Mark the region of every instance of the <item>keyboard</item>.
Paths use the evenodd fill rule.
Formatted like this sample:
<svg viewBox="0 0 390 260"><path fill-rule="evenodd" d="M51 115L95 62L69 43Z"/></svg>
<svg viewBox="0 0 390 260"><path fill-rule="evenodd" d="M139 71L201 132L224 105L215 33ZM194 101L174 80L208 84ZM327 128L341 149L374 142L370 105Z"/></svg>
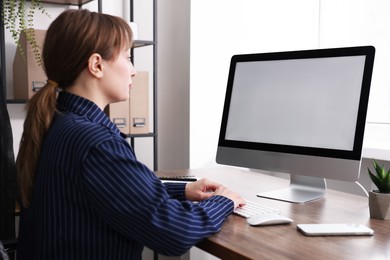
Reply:
<svg viewBox="0 0 390 260"><path fill-rule="evenodd" d="M159 179L164 182L194 182L198 180L199 178L195 176L160 176Z"/></svg>
<svg viewBox="0 0 390 260"><path fill-rule="evenodd" d="M250 201L246 201L247 204L245 206L235 209L234 213L242 217L247 218L248 218L255 215L272 214L280 214L280 210L266 206L256 202Z"/></svg>

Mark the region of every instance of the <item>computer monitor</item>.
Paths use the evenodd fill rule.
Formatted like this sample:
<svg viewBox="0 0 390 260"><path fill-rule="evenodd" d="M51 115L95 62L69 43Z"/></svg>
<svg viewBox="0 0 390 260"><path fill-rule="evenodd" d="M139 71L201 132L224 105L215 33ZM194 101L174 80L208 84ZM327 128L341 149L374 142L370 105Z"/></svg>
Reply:
<svg viewBox="0 0 390 260"><path fill-rule="evenodd" d="M324 197L326 188L326 178L344 181L356 181L359 177L363 140L375 50L372 46L338 48L238 55L232 57L230 67L216 159L216 163L286 173L290 173L290 185L284 189L262 193L257 196L298 203L302 203Z"/></svg>

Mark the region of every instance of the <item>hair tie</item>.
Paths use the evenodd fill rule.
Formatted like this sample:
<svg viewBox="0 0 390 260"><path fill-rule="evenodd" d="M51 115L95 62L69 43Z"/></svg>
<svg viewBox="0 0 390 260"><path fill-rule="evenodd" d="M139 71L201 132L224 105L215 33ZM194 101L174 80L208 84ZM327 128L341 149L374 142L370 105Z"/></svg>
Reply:
<svg viewBox="0 0 390 260"><path fill-rule="evenodd" d="M51 85L55 88L56 88L60 85L55 81L47 79L47 83Z"/></svg>

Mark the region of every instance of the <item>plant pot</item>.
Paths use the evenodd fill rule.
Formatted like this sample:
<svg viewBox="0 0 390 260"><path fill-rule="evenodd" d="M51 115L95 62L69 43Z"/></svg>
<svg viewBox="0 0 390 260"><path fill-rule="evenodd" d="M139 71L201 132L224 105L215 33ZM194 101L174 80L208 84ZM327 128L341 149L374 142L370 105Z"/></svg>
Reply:
<svg viewBox="0 0 390 260"><path fill-rule="evenodd" d="M369 191L369 203L370 217L376 219L386 220L390 220L390 193L381 193L373 191Z"/></svg>

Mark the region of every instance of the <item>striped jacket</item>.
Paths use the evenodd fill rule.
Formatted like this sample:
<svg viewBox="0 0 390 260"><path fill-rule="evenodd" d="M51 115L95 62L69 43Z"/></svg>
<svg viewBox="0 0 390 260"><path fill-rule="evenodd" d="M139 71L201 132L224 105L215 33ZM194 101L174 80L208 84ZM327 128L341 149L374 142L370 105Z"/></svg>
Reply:
<svg viewBox="0 0 390 260"><path fill-rule="evenodd" d="M202 239L220 230L225 219L233 210L233 202L225 197L215 196L199 203L195 203L185 200L184 195L185 184L162 183L151 170L137 160L132 149L127 141L102 110L90 101L70 93L60 92L57 102L58 112L43 144L35 180L31 206L27 209L22 209L20 220L18 250L18 259L68 259L96 260L103 259L140 259L144 245L164 255L181 255Z"/></svg>

